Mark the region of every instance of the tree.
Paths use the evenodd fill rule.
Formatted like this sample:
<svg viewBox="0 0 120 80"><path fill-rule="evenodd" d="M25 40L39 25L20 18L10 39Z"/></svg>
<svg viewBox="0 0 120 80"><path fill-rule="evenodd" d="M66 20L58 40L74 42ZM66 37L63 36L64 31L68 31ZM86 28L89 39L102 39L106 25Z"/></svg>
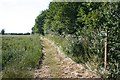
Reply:
<svg viewBox="0 0 120 80"><path fill-rule="evenodd" d="M50 30L61 35L62 33L69 34L74 34L76 30L77 24L76 26L76 21L78 12L78 8L80 4L81 6L81 3L77 3L73 2L73 3L68 2L62 3L55 2L51 2L49 6L49 8L46 18L44 26L45 30L48 29L46 30Z"/></svg>
<svg viewBox="0 0 120 80"><path fill-rule="evenodd" d="M2 36L3 35L5 34L5 30L3 28L1 31Z"/></svg>
<svg viewBox="0 0 120 80"><path fill-rule="evenodd" d="M44 25L46 14L47 10L43 11L42 11L40 15L37 16L35 20L35 24L33 28L32 29L32 33L38 33L44 35L43 25Z"/></svg>

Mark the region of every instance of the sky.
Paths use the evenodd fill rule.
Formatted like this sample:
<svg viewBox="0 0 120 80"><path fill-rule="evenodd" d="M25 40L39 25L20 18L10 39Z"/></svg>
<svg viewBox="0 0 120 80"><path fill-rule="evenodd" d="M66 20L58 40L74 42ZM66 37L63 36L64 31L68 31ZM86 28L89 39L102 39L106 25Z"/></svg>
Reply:
<svg viewBox="0 0 120 80"><path fill-rule="evenodd" d="M39 15L41 11L47 9L51 0L0 0L0 32L3 29L5 29L5 33L24 33L31 32L31 28L34 26L35 22L35 18Z"/></svg>

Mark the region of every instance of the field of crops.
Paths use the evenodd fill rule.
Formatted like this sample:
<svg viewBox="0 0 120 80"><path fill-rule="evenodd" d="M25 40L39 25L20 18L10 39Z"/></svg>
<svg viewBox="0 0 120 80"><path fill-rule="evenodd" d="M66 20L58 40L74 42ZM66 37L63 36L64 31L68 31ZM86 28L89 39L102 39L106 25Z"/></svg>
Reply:
<svg viewBox="0 0 120 80"><path fill-rule="evenodd" d="M38 62L41 57L42 53L42 48L40 40L40 37L38 36L29 36L31 35L27 36L10 36L6 35L8 36L2 36L2 62L0 64L2 64L2 72L3 76L1 77L6 78L29 78L33 77L33 70L34 70L36 66L39 62Z"/></svg>

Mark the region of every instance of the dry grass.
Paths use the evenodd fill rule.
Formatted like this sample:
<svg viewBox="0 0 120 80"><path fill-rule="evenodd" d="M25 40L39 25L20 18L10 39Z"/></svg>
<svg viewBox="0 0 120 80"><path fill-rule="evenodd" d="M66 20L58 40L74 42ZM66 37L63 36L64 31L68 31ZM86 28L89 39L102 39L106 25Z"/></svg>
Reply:
<svg viewBox="0 0 120 80"><path fill-rule="evenodd" d="M54 57L57 55L54 55L58 53L56 49L52 46L45 40L43 42L44 45L45 55L44 65L48 65L50 69L50 72L51 76L55 77L59 77L61 73L62 74L61 72L60 74L61 70L61 69L59 65L58 64L60 63L59 60L58 60ZM59 73L58 74L58 72L59 72Z"/></svg>

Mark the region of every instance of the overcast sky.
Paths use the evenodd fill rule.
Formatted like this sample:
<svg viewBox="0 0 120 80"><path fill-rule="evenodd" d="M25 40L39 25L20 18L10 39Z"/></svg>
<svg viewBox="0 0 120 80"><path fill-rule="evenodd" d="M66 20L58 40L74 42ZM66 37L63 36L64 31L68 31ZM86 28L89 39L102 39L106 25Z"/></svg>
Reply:
<svg viewBox="0 0 120 80"><path fill-rule="evenodd" d="M0 30L5 29L5 32L10 33L12 32L17 33L22 33L31 32L31 28L33 27L35 23L35 19L38 14L40 14L41 11L47 9L51 0L0 0Z"/></svg>

